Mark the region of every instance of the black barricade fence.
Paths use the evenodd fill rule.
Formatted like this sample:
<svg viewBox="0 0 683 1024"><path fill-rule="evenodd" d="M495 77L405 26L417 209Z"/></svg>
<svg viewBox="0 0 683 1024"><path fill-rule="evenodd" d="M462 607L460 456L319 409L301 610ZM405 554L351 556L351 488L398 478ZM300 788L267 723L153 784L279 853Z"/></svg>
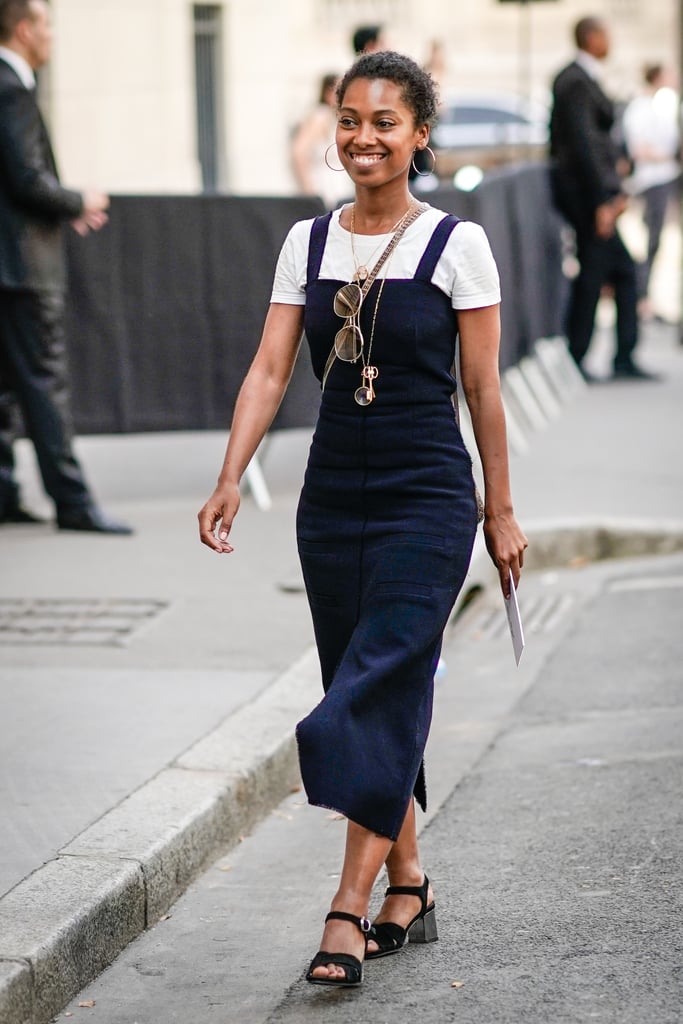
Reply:
<svg viewBox="0 0 683 1024"><path fill-rule="evenodd" d="M475 191L465 194L466 202L462 202L458 193L451 190L449 212L453 212L464 219L474 221L484 227L498 266L501 282L501 294L504 300L501 306L501 338L500 365L503 370L518 360L517 332L520 315L520 296L517 286L514 247L514 240L510 231L508 205L509 197L505 182L496 177L490 181L485 180ZM438 194L438 200L443 195L445 202L449 202L449 192ZM442 205L437 201L434 205Z"/></svg>
<svg viewBox="0 0 683 1024"><path fill-rule="evenodd" d="M501 312L502 330L500 360L501 371L513 365L529 352L539 338L555 336L562 333L562 313L565 301L566 282L562 273L561 222L552 205L547 165L536 163L511 166L490 172L473 192L462 192L456 189L440 189L428 195L432 204L465 219L481 224L486 232L500 273L502 301Z"/></svg>
<svg viewBox="0 0 683 1024"><path fill-rule="evenodd" d="M520 358L525 355L539 338L561 335L564 331L564 317L569 283L562 270L562 249L561 236L563 220L553 206L547 168L530 165L519 169L509 180L509 205L511 234L514 240L515 265L517 270L519 294L524 297L519 306L520 314L517 326L517 344Z"/></svg>
<svg viewBox="0 0 683 1024"><path fill-rule="evenodd" d="M70 291L67 322L75 424L79 434L227 428L237 393L258 345L271 290L277 254L292 223L324 212L318 199L215 196L113 196L108 227L84 240L73 234L69 240ZM428 195L432 205L483 224L499 267L503 299L501 370L517 362L538 338L558 334L565 289L561 268L560 225L550 201L546 167L526 165L491 173L473 193L444 188ZM286 395L272 427L276 428L309 427L315 422L321 394L304 343Z"/></svg>
<svg viewBox="0 0 683 1024"><path fill-rule="evenodd" d="M277 254L292 223L323 213L322 202L309 198L261 198L214 196L112 197L109 225L85 239L70 236L68 248L70 283L68 322L69 352L76 429L80 434L226 428L229 424L237 393L258 345L270 296ZM308 426L315 421L321 392L310 368L307 347L303 345L292 380L273 426L278 427Z"/></svg>

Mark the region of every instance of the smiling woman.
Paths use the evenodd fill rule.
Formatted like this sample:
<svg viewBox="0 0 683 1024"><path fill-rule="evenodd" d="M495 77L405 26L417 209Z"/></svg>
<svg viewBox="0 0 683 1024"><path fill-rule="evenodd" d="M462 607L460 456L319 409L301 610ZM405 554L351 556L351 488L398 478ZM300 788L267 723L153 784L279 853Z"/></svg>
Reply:
<svg viewBox="0 0 683 1024"><path fill-rule="evenodd" d="M230 553L229 532L239 505L239 479L274 416L291 374L303 327L323 394L297 515L298 546L321 666L324 698L297 727L301 773L310 803L339 811L348 819L344 864L320 945L305 978L316 985L355 986L362 982L363 960L397 953L408 941L426 943L437 939L433 891L419 861L414 804L426 805L423 757L430 725L434 676L440 653L442 634L467 571L478 521L471 462L458 428L452 404L455 339L460 336L462 379L484 472L486 541L506 595L519 578L526 540L514 517L509 486L505 426L498 378L499 288L497 271L483 230L416 201L408 190L408 172L416 151L427 147L437 102L431 78L408 57L384 52L362 56L340 81L336 142L340 160L355 187L355 201L342 209L293 226L281 252L261 345L240 392L218 487L200 513L200 539L218 553ZM371 890L384 864L391 882L383 905L372 926L368 918Z"/></svg>

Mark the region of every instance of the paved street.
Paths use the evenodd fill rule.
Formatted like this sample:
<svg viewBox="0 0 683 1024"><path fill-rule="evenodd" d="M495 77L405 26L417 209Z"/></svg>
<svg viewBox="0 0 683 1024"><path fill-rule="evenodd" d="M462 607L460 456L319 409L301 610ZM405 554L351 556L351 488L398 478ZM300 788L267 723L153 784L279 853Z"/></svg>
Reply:
<svg viewBox="0 0 683 1024"><path fill-rule="evenodd" d="M263 461L275 505L265 513L245 499L230 559L216 559L196 542L195 514L215 478L225 438L213 434L81 439L81 451L106 509L131 519L138 531L133 539L57 534L51 526L0 530L0 721L0 811L6 824L0 866L0 992L20 988L29 951L46 1001L99 964L102 936L109 928L120 945L152 923L64 1012L110 1024L156 1024L188 1020L238 1022L387 1020L580 1022L592 1020L661 1024L681 1020L683 959L680 940L682 707L683 509L683 353L675 328L650 327L643 341L641 361L666 375L660 384L600 384L570 398L561 416L530 437L529 451L512 459L517 513L534 541L521 594L528 646L516 670L497 593L489 586L449 630L428 758L431 805L423 836L425 865L436 888L441 941L368 966L362 992L329 994L300 983L315 949L339 861L342 824L292 792L290 752L277 745L318 691L307 610L299 584L292 520L308 439L306 431L273 438ZM27 500L36 507L42 501L27 446L19 450ZM593 356L596 373L608 365L609 335L603 334ZM113 884L122 886L118 909L96 916ZM471 582L486 581L477 555ZM609 549L624 558L595 561ZM98 954L84 955L85 935ZM183 897L176 895L204 867Z"/></svg>

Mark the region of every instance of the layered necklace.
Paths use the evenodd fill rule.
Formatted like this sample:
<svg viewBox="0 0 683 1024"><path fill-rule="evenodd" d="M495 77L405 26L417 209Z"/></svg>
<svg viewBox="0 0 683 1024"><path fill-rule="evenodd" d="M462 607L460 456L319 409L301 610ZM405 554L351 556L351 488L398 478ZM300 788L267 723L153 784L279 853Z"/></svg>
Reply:
<svg viewBox="0 0 683 1024"><path fill-rule="evenodd" d="M371 264L372 260L379 249L381 244L381 240L389 234L394 234L399 228L405 218L409 215L415 204L411 202L407 210L388 231L381 234L380 239L380 243L376 245L369 257L366 259L366 263L359 265L355 247L355 203L351 206L350 225L350 232L352 256L355 272L352 279L361 286L369 276L369 272L367 264Z"/></svg>
<svg viewBox="0 0 683 1024"><path fill-rule="evenodd" d="M366 264L358 264L355 247L355 203L351 209L351 248L355 270L352 281L337 291L334 301L334 312L345 319L344 326L337 332L324 377L325 378L335 357L348 362L362 361L361 384L354 392L354 400L361 406L368 406L375 399L374 382L379 374L378 368L370 362L378 311L392 256L404 232L420 215L428 204L411 202L407 210L390 230L392 237L371 272ZM386 263L386 269L379 286L372 317L369 340L366 353L363 335L359 323L360 310L365 297L379 272ZM376 246L367 262L371 261L380 246Z"/></svg>

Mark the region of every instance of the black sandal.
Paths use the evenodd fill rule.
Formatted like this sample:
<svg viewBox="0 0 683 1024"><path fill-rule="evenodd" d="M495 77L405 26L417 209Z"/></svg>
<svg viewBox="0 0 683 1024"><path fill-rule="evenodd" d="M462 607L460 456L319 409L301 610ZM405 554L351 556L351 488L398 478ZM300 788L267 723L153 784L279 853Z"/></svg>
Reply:
<svg viewBox="0 0 683 1024"><path fill-rule="evenodd" d="M399 952L408 942L419 943L433 942L438 940L434 901L427 905L429 881L426 875L421 887L389 886L385 892L385 897L392 895L408 895L418 897L421 901L421 910L405 928L393 922L383 922L372 925L365 942L373 940L379 947L376 951L366 951L366 959L369 960L387 956Z"/></svg>
<svg viewBox="0 0 683 1024"><path fill-rule="evenodd" d="M363 968L361 960L351 954L337 953L329 953L321 949L312 960L305 978L309 983L321 985L344 987L357 987L363 982ZM347 921L356 925L364 935L366 947L371 928L371 922L365 917L352 915L345 912L332 911L325 917L325 923L330 920L340 920ZM312 976L312 972L319 966L335 965L344 968L344 978L318 977Z"/></svg>

